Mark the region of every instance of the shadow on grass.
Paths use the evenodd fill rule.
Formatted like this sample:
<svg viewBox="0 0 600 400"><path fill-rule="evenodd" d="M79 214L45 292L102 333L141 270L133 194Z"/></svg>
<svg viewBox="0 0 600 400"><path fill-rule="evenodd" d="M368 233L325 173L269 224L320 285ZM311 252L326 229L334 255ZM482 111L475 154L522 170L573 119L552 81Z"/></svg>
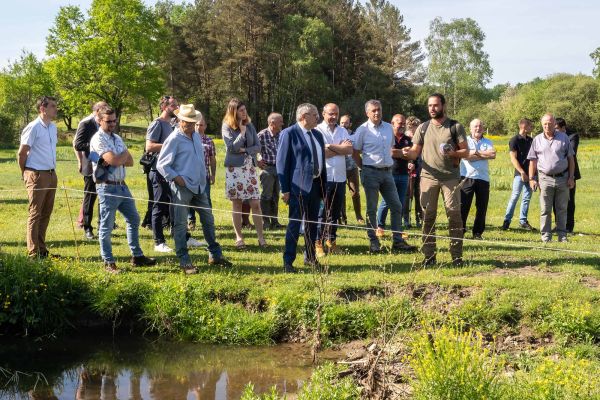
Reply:
<svg viewBox="0 0 600 400"><path fill-rule="evenodd" d="M28 204L28 200L27 198L23 198L21 199L10 199L0 200L0 204Z"/></svg>

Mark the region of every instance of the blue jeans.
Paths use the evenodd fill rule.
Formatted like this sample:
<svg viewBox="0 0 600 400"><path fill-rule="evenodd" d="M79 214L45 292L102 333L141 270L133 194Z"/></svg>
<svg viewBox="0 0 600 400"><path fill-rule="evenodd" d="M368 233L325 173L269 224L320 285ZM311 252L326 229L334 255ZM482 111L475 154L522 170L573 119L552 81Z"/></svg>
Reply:
<svg viewBox="0 0 600 400"><path fill-rule="evenodd" d="M405 207L406 195L408 189L409 177L408 175L400 175L392 174L401 205L401 214ZM377 226L385 229L385 223L387 216L389 208L384 198L380 203L377 213Z"/></svg>
<svg viewBox="0 0 600 400"><path fill-rule="evenodd" d="M126 231L128 244L133 256L138 257L144 255L139 244L139 228L140 218L130 192L126 185L97 184L96 189L99 198L100 216L100 222L98 232L102 259L106 262L115 262L112 251L111 235L114 225L117 210L123 215L126 221Z"/></svg>
<svg viewBox="0 0 600 400"><path fill-rule="evenodd" d="M329 240L333 243L335 243L337 236L337 227L341 214L341 210L344 203L345 196L346 182L327 182L325 200L319 212L319 223L317 235L317 242L324 240ZM334 225L327 225L323 223L329 223Z"/></svg>
<svg viewBox="0 0 600 400"><path fill-rule="evenodd" d="M207 177L205 189L205 192L208 198L208 201L211 208L212 208L212 204L210 192L211 191L210 187L211 187L210 183L210 179ZM189 208L188 211L188 222L192 222L195 223L196 219L195 214L197 210L193 209L194 208Z"/></svg>
<svg viewBox="0 0 600 400"><path fill-rule="evenodd" d="M366 224L368 228L367 233L371 242L380 242L375 234L376 224L376 214L380 192L388 207L391 215L391 228L394 232L392 236L393 238L393 243L398 243L403 241L401 234L399 231L401 224L401 204L391 171L389 169L385 170L381 170L365 166L361 172L361 179L365 191L367 210L367 217Z"/></svg>
<svg viewBox="0 0 600 400"><path fill-rule="evenodd" d="M527 220L529 205L532 194L532 190L528 183L523 182L520 175L516 175L513 180L512 191L506 210L504 221L510 222L514 214L515 208L520 195L523 189L523 193L520 210L520 216L519 220L521 224L527 222Z"/></svg>
<svg viewBox="0 0 600 400"><path fill-rule="evenodd" d="M191 264L191 260L188 252L187 243L188 238L187 233L187 221L188 207L197 207L195 210L199 213L200 223L201 223L205 241L207 241L210 257L216 260L222 258L222 250L220 245L216 240L214 219L209 201L206 192L195 194L186 187L179 186L171 181L170 188L174 205L173 208L173 234L176 250L176 254L180 261L180 265L183 266Z"/></svg>

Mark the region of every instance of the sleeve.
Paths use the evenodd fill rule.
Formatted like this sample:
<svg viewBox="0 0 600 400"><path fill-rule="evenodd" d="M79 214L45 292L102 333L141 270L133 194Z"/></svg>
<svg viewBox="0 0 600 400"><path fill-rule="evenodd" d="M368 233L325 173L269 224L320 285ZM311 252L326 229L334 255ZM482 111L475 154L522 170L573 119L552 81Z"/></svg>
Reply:
<svg viewBox="0 0 600 400"><path fill-rule="evenodd" d="M95 144L94 149L100 158L101 157L106 153L109 152L115 152L105 139L103 135L95 135Z"/></svg>
<svg viewBox="0 0 600 400"><path fill-rule="evenodd" d="M413 141L412 139L413 144L421 145L421 147L424 143L424 139L421 131L422 131L423 124L422 124L418 126L413 136Z"/></svg>
<svg viewBox="0 0 600 400"><path fill-rule="evenodd" d="M213 140L211 139L209 139L209 145L211 154L209 155L212 157L216 157L216 147Z"/></svg>
<svg viewBox="0 0 600 400"><path fill-rule="evenodd" d="M517 152L518 150L517 142L517 138L515 135L509 142L509 151L513 151Z"/></svg>
<svg viewBox="0 0 600 400"><path fill-rule="evenodd" d="M23 130L21 135L20 142L21 145L26 145L30 147L33 147L37 134L36 136L36 131L34 128L35 124L28 124Z"/></svg>
<svg viewBox="0 0 600 400"><path fill-rule="evenodd" d="M149 126L147 130L146 140L150 140L154 142L160 142L162 130L159 120L154 120Z"/></svg>
<svg viewBox="0 0 600 400"><path fill-rule="evenodd" d="M257 134L258 140L260 144L261 150L260 148L260 153L264 156L266 153L265 133L265 131L264 130Z"/></svg>
<svg viewBox="0 0 600 400"><path fill-rule="evenodd" d="M261 149L261 145L258 139L258 138L255 127L251 124L250 123L247 127L246 137L248 138L248 134L252 137L252 141L253 145L246 148L246 152L251 155L255 155L260 152Z"/></svg>
<svg viewBox="0 0 600 400"><path fill-rule="evenodd" d="M361 126L356 130L354 135L355 137L353 145L354 150L361 151L363 147L364 141L364 133L365 127Z"/></svg>
<svg viewBox="0 0 600 400"><path fill-rule="evenodd" d="M243 147L245 140L241 135L237 135L234 139L233 134L233 129L227 124L223 122L222 129L222 137L224 141L227 152L234 153L238 153L241 147Z"/></svg>
<svg viewBox="0 0 600 400"><path fill-rule="evenodd" d="M78 151L89 152L89 141L85 141L86 120L82 120L78 125L76 132L74 137L73 144L74 149Z"/></svg>
<svg viewBox="0 0 600 400"><path fill-rule="evenodd" d="M175 157L177 153L177 141L172 139L172 135L164 142L160 153L158 157L156 167L159 173L168 181L172 181L178 174L172 167ZM201 148L204 146L200 146Z"/></svg>
<svg viewBox="0 0 600 400"><path fill-rule="evenodd" d="M459 123L456 123L457 139L457 141L459 144L463 142L467 141L467 136L463 125Z"/></svg>
<svg viewBox="0 0 600 400"><path fill-rule="evenodd" d="M568 137L567 138L566 142L567 146L567 157L576 155L572 144Z"/></svg>
<svg viewBox="0 0 600 400"><path fill-rule="evenodd" d="M528 160L536 160L538 159L537 152L537 140L534 139L531 144L530 150L529 151L527 157Z"/></svg>
<svg viewBox="0 0 600 400"><path fill-rule="evenodd" d="M290 157L288 155L290 144L290 138L289 131L283 131L280 136L279 141L276 158L276 168L281 188L281 193L289 193L291 185L290 184L290 174L286 172L289 170Z"/></svg>

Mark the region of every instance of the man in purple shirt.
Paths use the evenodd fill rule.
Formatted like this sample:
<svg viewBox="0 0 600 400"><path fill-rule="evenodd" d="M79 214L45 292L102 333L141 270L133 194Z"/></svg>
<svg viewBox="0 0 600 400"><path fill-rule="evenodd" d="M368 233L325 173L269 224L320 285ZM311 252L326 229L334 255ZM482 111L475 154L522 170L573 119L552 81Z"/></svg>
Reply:
<svg viewBox="0 0 600 400"><path fill-rule="evenodd" d="M568 137L565 133L555 130L556 125L554 116L548 113L543 116L541 120L543 132L534 138L527 158L530 160L529 169L530 185L533 191L540 187L540 230L543 243L549 243L552 239L552 213L553 203L556 207L556 231L559 242L567 242L566 228L567 208L569 197L569 189L574 187L574 153Z"/></svg>

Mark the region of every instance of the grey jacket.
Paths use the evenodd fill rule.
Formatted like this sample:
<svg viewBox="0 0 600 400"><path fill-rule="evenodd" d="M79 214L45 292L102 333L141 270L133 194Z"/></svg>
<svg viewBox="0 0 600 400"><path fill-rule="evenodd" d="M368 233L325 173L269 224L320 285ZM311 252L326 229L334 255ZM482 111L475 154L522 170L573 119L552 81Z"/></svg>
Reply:
<svg viewBox="0 0 600 400"><path fill-rule="evenodd" d="M246 155L252 156L254 166L256 166L256 154L260 152L261 147L255 127L251 123L247 125L246 130L245 137L242 137L239 130L234 130L227 124L223 122L222 129L222 135L226 148L226 152L224 164L227 167L239 167L243 166ZM240 152L240 148L244 148L244 151Z"/></svg>

